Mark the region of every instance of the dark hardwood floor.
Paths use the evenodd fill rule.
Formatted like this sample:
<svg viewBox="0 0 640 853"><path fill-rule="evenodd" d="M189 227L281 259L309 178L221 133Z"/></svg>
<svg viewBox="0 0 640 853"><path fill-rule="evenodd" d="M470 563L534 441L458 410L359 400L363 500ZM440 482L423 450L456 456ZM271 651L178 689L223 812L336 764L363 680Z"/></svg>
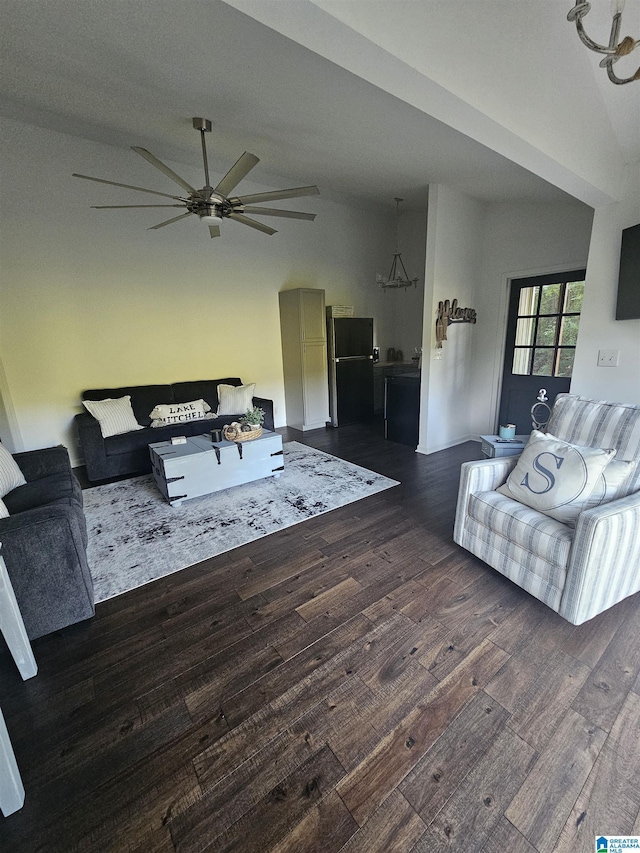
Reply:
<svg viewBox="0 0 640 853"><path fill-rule="evenodd" d="M17 853L88 851L294 853L420 853L438 850L492 853L588 853L597 834L640 835L640 594L577 629L454 544L452 530L460 462L479 457L479 445L472 442L426 457L380 438L374 429L345 428L304 434L282 431L294 438L402 481L400 486L270 536L98 605L95 619L33 642L39 676L23 683L6 651L0 654L0 700L27 791L24 809L0 822L0 849Z"/></svg>

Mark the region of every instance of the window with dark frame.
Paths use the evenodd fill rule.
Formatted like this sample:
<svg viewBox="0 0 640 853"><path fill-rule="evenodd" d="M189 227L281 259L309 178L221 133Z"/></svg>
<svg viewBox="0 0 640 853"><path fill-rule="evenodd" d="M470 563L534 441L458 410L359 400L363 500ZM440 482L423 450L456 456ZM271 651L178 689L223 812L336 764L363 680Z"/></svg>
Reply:
<svg viewBox="0 0 640 853"><path fill-rule="evenodd" d="M517 375L571 377L584 290L584 281L558 281L554 283L521 288L519 298L512 372Z"/></svg>

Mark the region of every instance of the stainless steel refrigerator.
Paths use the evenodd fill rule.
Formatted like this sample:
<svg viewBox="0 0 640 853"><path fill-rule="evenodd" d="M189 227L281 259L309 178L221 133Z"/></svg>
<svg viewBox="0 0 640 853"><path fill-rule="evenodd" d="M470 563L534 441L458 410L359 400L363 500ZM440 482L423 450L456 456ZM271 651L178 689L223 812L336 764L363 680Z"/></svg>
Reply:
<svg viewBox="0 0 640 853"><path fill-rule="evenodd" d="M370 420L373 416L373 318L332 318L327 320L328 330L329 383L329 400L330 424L334 427Z"/></svg>

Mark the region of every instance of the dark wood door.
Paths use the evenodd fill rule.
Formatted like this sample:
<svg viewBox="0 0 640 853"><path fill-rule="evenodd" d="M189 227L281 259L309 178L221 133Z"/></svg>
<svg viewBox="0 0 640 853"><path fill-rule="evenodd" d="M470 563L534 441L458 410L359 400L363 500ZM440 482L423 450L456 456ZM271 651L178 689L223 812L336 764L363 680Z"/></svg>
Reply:
<svg viewBox="0 0 640 853"><path fill-rule="evenodd" d="M583 295L585 270L575 270L567 273L546 275L512 280L511 284L499 419L499 424L515 424L518 435L531 432L531 408L536 402L539 390L544 388L551 407L557 394L569 391Z"/></svg>

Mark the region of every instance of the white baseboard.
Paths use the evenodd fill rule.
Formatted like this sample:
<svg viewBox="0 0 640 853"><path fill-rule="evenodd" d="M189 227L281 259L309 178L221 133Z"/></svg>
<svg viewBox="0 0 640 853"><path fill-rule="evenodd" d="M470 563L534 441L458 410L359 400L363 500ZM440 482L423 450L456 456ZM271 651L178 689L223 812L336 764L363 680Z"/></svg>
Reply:
<svg viewBox="0 0 640 853"><path fill-rule="evenodd" d="M468 435L467 436L458 438L451 441L428 448L423 445L418 445L415 452L428 455L450 448L469 441L475 441L481 443L478 435Z"/></svg>

